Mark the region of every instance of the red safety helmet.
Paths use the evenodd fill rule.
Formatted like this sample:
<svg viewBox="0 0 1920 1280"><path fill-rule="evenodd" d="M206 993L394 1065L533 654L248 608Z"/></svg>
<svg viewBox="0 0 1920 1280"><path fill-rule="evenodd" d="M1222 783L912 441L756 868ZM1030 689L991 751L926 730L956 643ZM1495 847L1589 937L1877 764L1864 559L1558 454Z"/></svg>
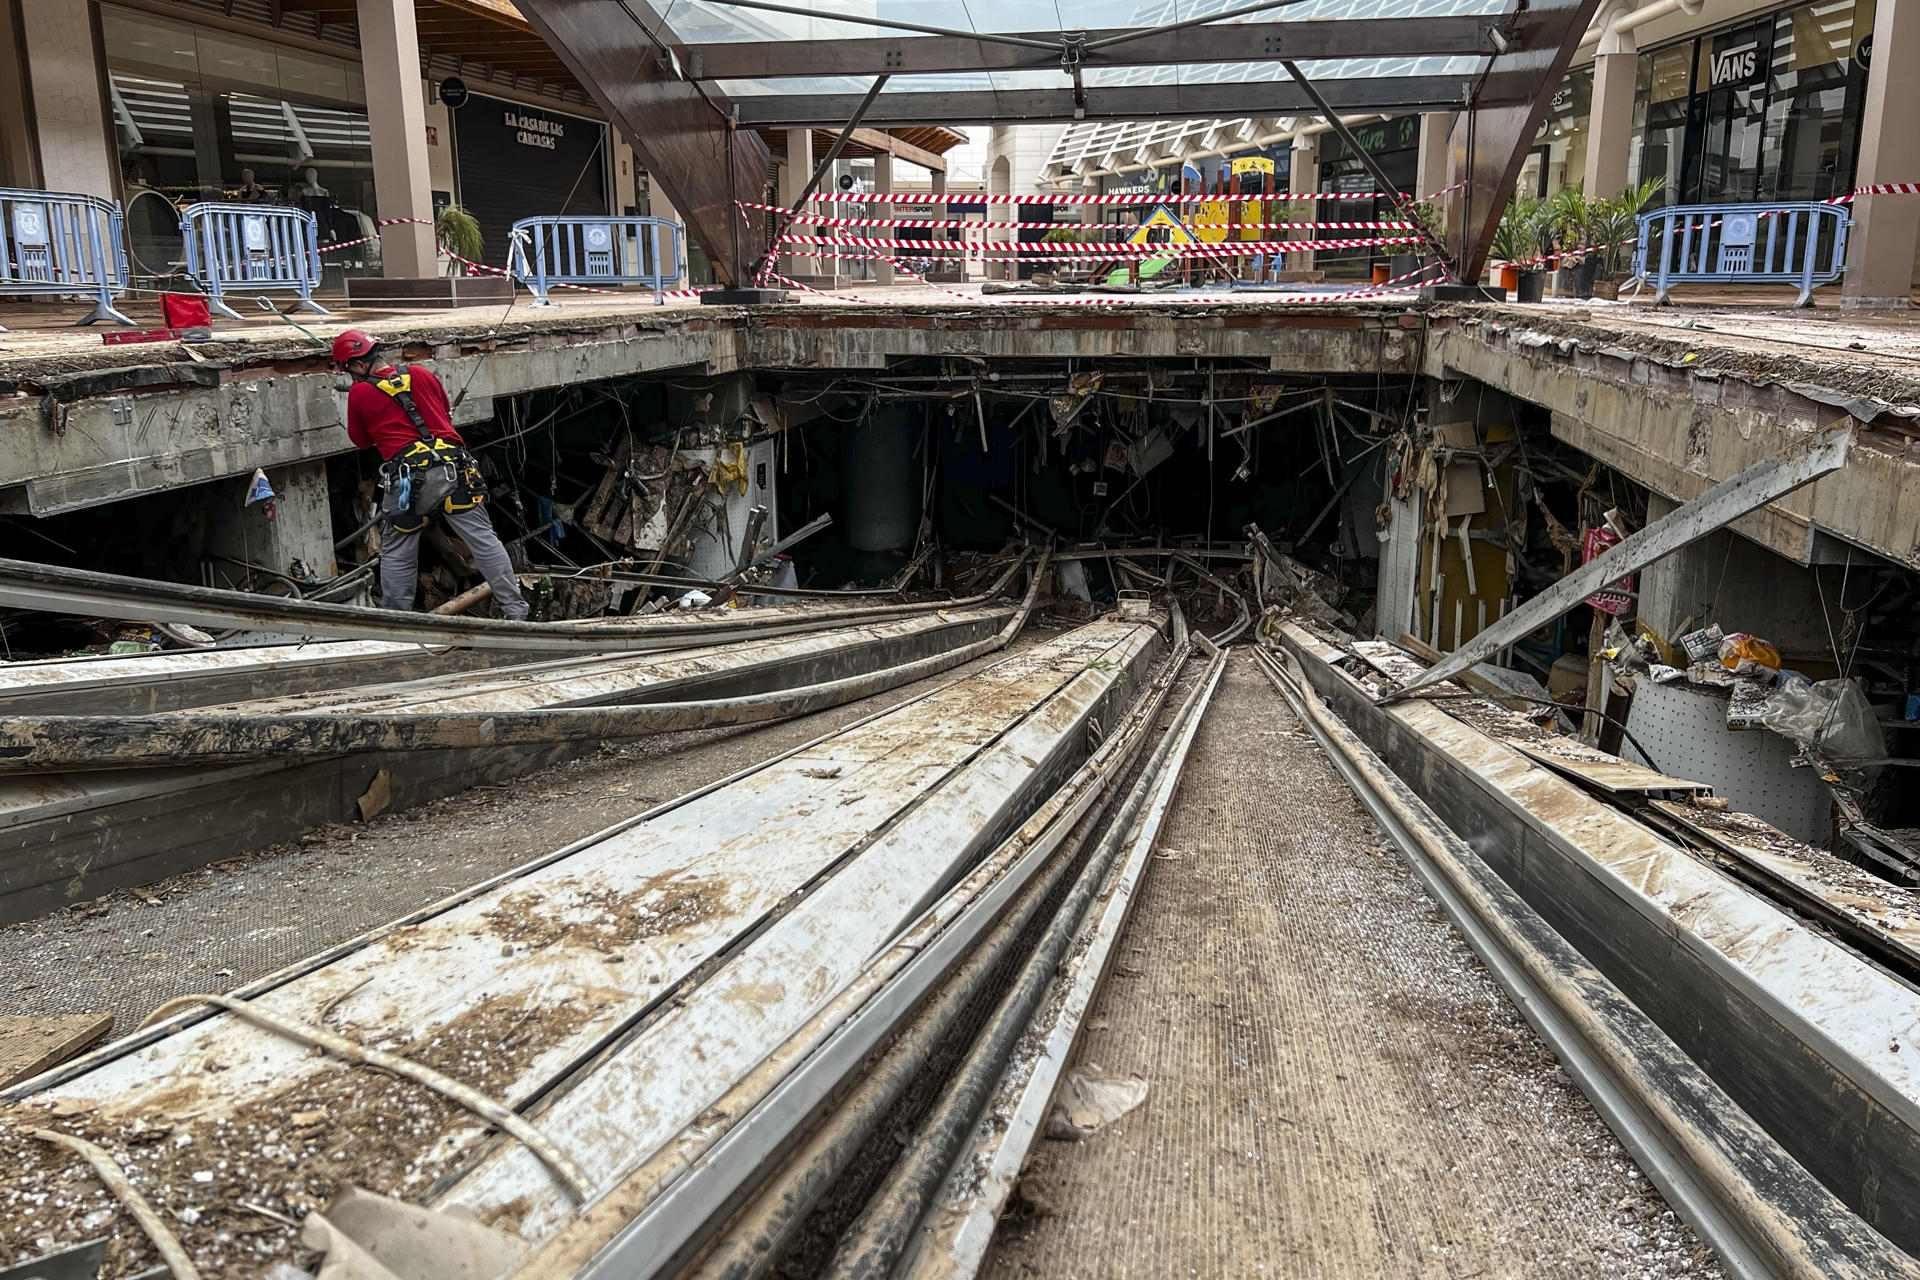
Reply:
<svg viewBox="0 0 1920 1280"><path fill-rule="evenodd" d="M350 329L341 333L332 342L332 361L337 366L343 367L352 361L372 356L378 348L378 342L366 332L356 329Z"/></svg>

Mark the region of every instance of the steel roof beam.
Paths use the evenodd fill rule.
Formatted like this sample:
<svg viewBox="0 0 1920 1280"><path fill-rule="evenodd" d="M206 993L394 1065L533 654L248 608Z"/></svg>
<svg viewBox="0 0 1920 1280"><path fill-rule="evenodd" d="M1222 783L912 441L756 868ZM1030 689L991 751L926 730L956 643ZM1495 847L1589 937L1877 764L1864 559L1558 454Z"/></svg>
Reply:
<svg viewBox="0 0 1920 1280"><path fill-rule="evenodd" d="M1318 114L1314 103L1291 80L1200 84L1088 87L1084 114L1077 114L1073 89L997 90L881 93L866 118L868 125L979 124L1086 119L1163 120L1261 115L1293 116ZM1467 101L1475 80L1459 75L1362 78L1316 81L1329 104L1341 112L1457 110ZM860 103L861 95L774 95L736 97L733 104L743 126L842 125ZM1482 105L1491 105L1483 92Z"/></svg>
<svg viewBox="0 0 1920 1280"><path fill-rule="evenodd" d="M1602 0L1535 0L1504 16L1499 54L1492 59L1470 109L1457 116L1449 140L1448 182L1452 189L1442 201L1447 237L1463 282L1474 283L1487 262L1499 218L1583 35Z"/></svg>
<svg viewBox="0 0 1920 1280"><path fill-rule="evenodd" d="M680 78L666 25L644 0L517 0L518 9L629 141L644 168L669 199L724 281L741 285L765 246L763 225L739 219L734 201L759 199L766 180L768 148L755 132L731 128L725 96ZM838 127L851 113L851 108L833 122Z"/></svg>
<svg viewBox="0 0 1920 1280"><path fill-rule="evenodd" d="M1286 57L1299 60L1488 54L1494 50L1486 32L1503 20L1502 15L1484 14L1417 18L1246 23L1194 27L1087 51L1082 55L1083 68L1233 63ZM681 62L693 79L722 80L846 75L859 77L1059 68L1060 49L1041 50L981 39L902 35L838 40L745 41L690 44L681 49ZM1086 32L1088 46L1123 31ZM1019 40L1059 40L1044 33L1020 33Z"/></svg>

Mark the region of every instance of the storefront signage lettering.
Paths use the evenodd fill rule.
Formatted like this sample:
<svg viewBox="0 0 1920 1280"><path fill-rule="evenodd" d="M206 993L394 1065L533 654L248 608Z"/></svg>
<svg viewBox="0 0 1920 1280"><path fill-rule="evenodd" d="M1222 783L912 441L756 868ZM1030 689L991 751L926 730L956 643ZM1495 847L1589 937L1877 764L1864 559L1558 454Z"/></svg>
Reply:
<svg viewBox="0 0 1920 1280"><path fill-rule="evenodd" d="M1729 84L1742 82L1753 78L1758 67L1758 45L1749 45L1742 48L1724 51L1714 55L1711 70L1711 86L1717 88Z"/></svg>
<svg viewBox="0 0 1920 1280"><path fill-rule="evenodd" d="M549 118L516 113L510 109L503 113L503 122L507 127L515 129L515 140L523 145L553 150L557 140L565 136L565 124Z"/></svg>
<svg viewBox="0 0 1920 1280"><path fill-rule="evenodd" d="M1419 115L1409 115L1353 130L1354 137L1368 153L1377 155L1383 152L1411 149L1418 145L1420 119ZM1322 162L1350 158L1356 154L1337 135L1323 142Z"/></svg>

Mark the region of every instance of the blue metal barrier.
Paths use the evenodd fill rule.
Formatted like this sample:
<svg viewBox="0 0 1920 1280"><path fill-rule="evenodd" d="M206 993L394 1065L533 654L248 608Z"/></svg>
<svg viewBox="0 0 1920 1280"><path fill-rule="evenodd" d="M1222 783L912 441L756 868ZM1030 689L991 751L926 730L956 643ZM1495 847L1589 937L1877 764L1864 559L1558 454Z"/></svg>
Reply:
<svg viewBox="0 0 1920 1280"><path fill-rule="evenodd" d="M1847 234L1852 222L1844 207L1820 203L1768 204L1746 203L1674 206L1639 215L1639 237L1634 272L1656 287L1656 302L1663 303L1672 284L1681 282L1788 283L1801 289L1795 306L1808 306L1813 288L1839 278L1845 269Z"/></svg>
<svg viewBox="0 0 1920 1280"><path fill-rule="evenodd" d="M629 284L652 288L657 305L662 301L661 292L681 275L681 227L672 221L651 217L574 217L548 216L517 220L511 232L516 274L535 293L535 305L548 305L547 291L553 286L568 284L596 287Z"/></svg>
<svg viewBox="0 0 1920 1280"><path fill-rule="evenodd" d="M130 279L120 204L84 194L0 188L0 294L49 295L92 293L96 301L92 312L76 324L85 325L106 319L130 327L134 323L112 305L114 295L127 287Z"/></svg>
<svg viewBox="0 0 1920 1280"><path fill-rule="evenodd" d="M222 300L226 288L242 288L248 292L271 289L296 289L300 299L296 309L322 315L331 314L312 300L311 294L322 278L315 214L296 208L210 203L194 203L183 211L181 220L188 274L204 287L212 311L236 320L244 318Z"/></svg>

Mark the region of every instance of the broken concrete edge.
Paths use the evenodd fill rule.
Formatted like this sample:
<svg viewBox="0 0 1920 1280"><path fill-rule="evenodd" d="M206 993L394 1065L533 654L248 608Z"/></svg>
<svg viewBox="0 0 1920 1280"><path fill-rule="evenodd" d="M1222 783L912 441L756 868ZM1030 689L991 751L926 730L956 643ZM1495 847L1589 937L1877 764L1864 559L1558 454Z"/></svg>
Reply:
<svg viewBox="0 0 1920 1280"><path fill-rule="evenodd" d="M1520 351L1551 347L1564 358L1576 350L1627 362L1650 361L1706 381L1728 378L1760 388L1777 387L1813 402L1845 412L1865 425L1884 417L1920 419L1920 379L1880 368L1844 364L1837 349L1832 360L1821 360L1771 351L1763 353L1712 343L1711 331L1675 330L1699 337L1689 342L1639 331L1609 327L1597 318L1583 319L1536 311L1514 311L1493 306L1464 308L1444 305L1430 312L1434 328L1486 329ZM1763 360L1773 371L1759 374L1744 366ZM1776 340L1752 338L1758 344Z"/></svg>
<svg viewBox="0 0 1920 1280"><path fill-rule="evenodd" d="M607 341L682 330L736 329L798 321L809 326L895 327L998 321L1013 329L1030 329L1042 318L1070 318L1078 328L1091 318L1101 327L1126 327L1128 316L1155 317L1163 321L1220 318L1285 320L1288 326L1316 317L1376 318L1422 309L1404 298L1375 302L1273 305L1250 302L1206 302L1130 305L1123 310L1063 306L1055 313L997 305L786 303L728 307L611 310L569 313L563 309L537 311L523 303L495 321L448 321L431 312L356 321L381 342L389 355L420 361L502 350L533 349L540 339L567 338ZM131 364L126 348L84 348L10 353L0 370L0 393L53 394L62 402L147 385L188 382L204 385L267 371L280 374L330 370L329 351L302 336L271 330L248 334L246 344L223 348L219 361L194 362L178 344L157 344Z"/></svg>

